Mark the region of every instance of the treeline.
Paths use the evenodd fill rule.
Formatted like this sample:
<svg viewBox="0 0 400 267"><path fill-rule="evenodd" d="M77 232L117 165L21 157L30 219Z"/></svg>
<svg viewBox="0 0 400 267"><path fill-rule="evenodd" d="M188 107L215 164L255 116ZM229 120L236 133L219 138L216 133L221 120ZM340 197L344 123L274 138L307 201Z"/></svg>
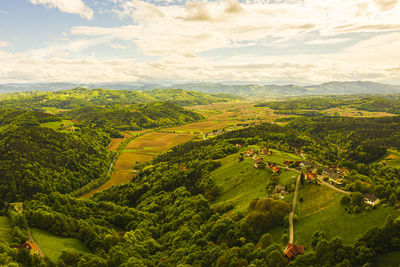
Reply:
<svg viewBox="0 0 400 267"><path fill-rule="evenodd" d="M68 116L93 127L100 127L111 133L126 130L137 130L147 128L152 128L172 126L191 122L204 118L200 114L190 111L168 102L153 102L155 103L143 104L138 104L131 106L124 106L116 105L103 107L95 106L87 106L68 112Z"/></svg>
<svg viewBox="0 0 400 267"><path fill-rule="evenodd" d="M182 106L206 104L236 100L242 98L233 95L225 94L210 94L193 91L187 91L179 89L159 89L140 92L140 91L96 89L88 89L79 87L74 89L54 92L44 92L32 91L21 93L13 93L0 96L0 108L19 108L43 111L49 108L64 110L69 110L90 105L100 106L111 105L126 105L142 103L148 103L160 101L167 101Z"/></svg>
<svg viewBox="0 0 400 267"><path fill-rule="evenodd" d="M349 96L345 98L342 96L318 97L297 98L290 100L269 102L259 103L254 106L259 107L269 107L275 110L279 110L285 114L291 110L299 112L299 110L323 110L332 108L343 107L355 108L360 110L364 110L374 112L384 112L396 114L400 114L400 95L392 95L390 96L371 96L367 97L361 96ZM302 114L294 114L298 116Z"/></svg>

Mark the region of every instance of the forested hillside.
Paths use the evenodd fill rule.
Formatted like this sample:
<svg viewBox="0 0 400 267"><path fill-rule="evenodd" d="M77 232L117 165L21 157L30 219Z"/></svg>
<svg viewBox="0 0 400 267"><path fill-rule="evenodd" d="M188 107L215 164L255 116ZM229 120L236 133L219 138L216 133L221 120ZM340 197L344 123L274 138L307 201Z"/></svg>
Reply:
<svg viewBox="0 0 400 267"><path fill-rule="evenodd" d="M67 114L78 121L87 123L96 127L100 127L112 131L133 130L137 130L145 128L151 128L172 126L195 121L204 118L200 114L190 111L168 102L154 102L147 104L139 104L127 106L116 105L103 107L99 106L88 106L76 109L69 112Z"/></svg>
<svg viewBox="0 0 400 267"><path fill-rule="evenodd" d="M192 91L186 91L178 89L158 89L146 92L122 90L92 89L81 88L79 87L74 89L54 92L46 92L30 91L28 92L0 95L0 107L15 108L23 108L37 110L49 110L53 112L60 110L68 110L89 105L101 106L113 104L117 104L124 105L128 104L147 103L159 101L167 101L179 105L184 106L202 104L208 104L216 102L225 102L240 99L240 97L226 94L210 94Z"/></svg>
<svg viewBox="0 0 400 267"><path fill-rule="evenodd" d="M284 266L290 263L282 254L282 244L271 236L270 231L286 225L290 207L286 201L268 198L252 201L245 212L234 211L232 206L216 207L211 205L221 192L208 174L220 166L220 159L239 151L237 143L248 145L261 145L289 152L294 148L303 149L314 159L328 164L335 162L342 166L351 166L353 182L364 176L357 174L368 170L360 167L372 159L368 157L353 158L352 152L344 149L346 142L335 129L346 129L346 125L355 125L350 142L361 149L359 153L374 156L376 152L363 142L368 135L371 141L379 136L384 139L385 135L397 134L398 128L389 129L389 125L398 125L398 119L378 119L367 123L359 119L334 118L325 122L319 119L295 120L284 126L265 124L224 134L209 140L185 143L157 157L150 164L142 164L140 174L129 184L118 186L97 194L90 200L79 200L57 193L36 195L32 201L25 202L26 218L31 226L50 231L55 234L79 239L93 253L85 255L74 252L66 252L59 259L60 264L71 265L81 265L90 260L95 266L157 266L161 263L167 266L187 265L206 266L234 266L238 265L271 266ZM395 237L399 232L399 220L389 219L385 225L370 231L356 239L352 245L344 244L341 238L329 239L322 233L313 238L313 247L307 248L306 254L291 262L292 266L317 266L343 264L353 266L360 266L373 261L374 257L383 253L400 249ZM386 198L387 192L379 188L397 188L396 171L386 166L386 179L382 179L379 167L371 164L371 189L382 198ZM372 142L372 147L398 146L394 138L384 143ZM331 136L337 135L337 139L319 139L324 134ZM343 146L343 153L338 156L337 145ZM377 130L387 127L383 135ZM390 189L398 198L400 192ZM311 123L311 130L304 129ZM323 254L327 250L335 253ZM337 253L338 249L347 253Z"/></svg>
<svg viewBox="0 0 400 267"><path fill-rule="evenodd" d="M400 99L399 95L392 95L388 96L372 96L368 97L362 96L352 96L344 97L338 96L320 97L297 98L289 100L271 102L259 103L254 106L259 107L269 107L275 110L279 111L279 113L285 112L285 114L297 112L304 110L318 110L318 111L327 109L341 107L341 108L346 107L375 112L384 112L396 114L400 114Z"/></svg>
<svg viewBox="0 0 400 267"><path fill-rule="evenodd" d="M19 201L30 198L35 194L40 192L45 193L56 192L68 193L81 187L105 173L111 160L105 149L110 141L109 137L102 132L83 127L74 133L65 133L48 128L23 124L24 126L9 125L0 130L0 172L1 176L0 193L0 198L6 201Z"/></svg>

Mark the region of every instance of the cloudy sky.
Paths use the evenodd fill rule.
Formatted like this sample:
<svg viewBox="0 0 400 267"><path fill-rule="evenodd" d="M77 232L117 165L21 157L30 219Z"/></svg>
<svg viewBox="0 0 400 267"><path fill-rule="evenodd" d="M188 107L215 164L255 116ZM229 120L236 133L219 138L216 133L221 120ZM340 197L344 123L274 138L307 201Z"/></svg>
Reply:
<svg viewBox="0 0 400 267"><path fill-rule="evenodd" d="M400 84L400 0L248 0L198 1L164 0L143 1L133 0L0 0L0 83L15 82L130 82L243 81L265 83L318 83L335 80L340 81L368 80L396 84Z"/></svg>

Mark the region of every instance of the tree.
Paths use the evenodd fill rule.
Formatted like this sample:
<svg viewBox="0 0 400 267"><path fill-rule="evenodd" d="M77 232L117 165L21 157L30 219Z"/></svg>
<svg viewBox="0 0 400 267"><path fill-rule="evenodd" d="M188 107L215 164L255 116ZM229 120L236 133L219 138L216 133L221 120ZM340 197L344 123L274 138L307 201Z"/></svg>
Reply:
<svg viewBox="0 0 400 267"><path fill-rule="evenodd" d="M281 237L281 241L283 245L287 245L289 241L289 237L288 234L283 234Z"/></svg>
<svg viewBox="0 0 400 267"><path fill-rule="evenodd" d="M257 244L257 247L266 248L273 243L273 240L271 234L267 233L262 236Z"/></svg>
<svg viewBox="0 0 400 267"><path fill-rule="evenodd" d="M397 196L393 193L391 193L388 199L388 202L391 203L389 204L393 206L395 205L397 200Z"/></svg>

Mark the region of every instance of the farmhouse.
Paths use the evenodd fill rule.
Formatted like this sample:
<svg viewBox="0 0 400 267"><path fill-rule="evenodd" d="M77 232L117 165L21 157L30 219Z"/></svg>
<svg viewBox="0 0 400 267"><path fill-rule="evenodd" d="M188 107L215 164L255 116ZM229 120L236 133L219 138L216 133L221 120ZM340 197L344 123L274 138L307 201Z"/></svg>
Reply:
<svg viewBox="0 0 400 267"><path fill-rule="evenodd" d="M307 180L312 180L317 177L317 173L307 173L306 176Z"/></svg>
<svg viewBox="0 0 400 267"><path fill-rule="evenodd" d="M302 255L304 253L305 247L303 246L290 243L289 243L287 247L284 252L285 256L290 260L294 259L297 255Z"/></svg>
<svg viewBox="0 0 400 267"><path fill-rule="evenodd" d="M260 159L256 159L254 162L254 168L260 168L263 163L264 162Z"/></svg>
<svg viewBox="0 0 400 267"><path fill-rule="evenodd" d="M286 165L289 165L295 163L292 161L287 160L283 163Z"/></svg>
<svg viewBox="0 0 400 267"><path fill-rule="evenodd" d="M246 152L243 154L247 157L252 157L254 154L254 149L251 149Z"/></svg>
<svg viewBox="0 0 400 267"><path fill-rule="evenodd" d="M271 168L274 173L281 173L281 168L279 167L274 166Z"/></svg>
<svg viewBox="0 0 400 267"><path fill-rule="evenodd" d="M379 198L375 196L370 194L366 194L365 196L364 194L364 202L367 204L374 206L379 204L380 203L380 199Z"/></svg>
<svg viewBox="0 0 400 267"><path fill-rule="evenodd" d="M31 254L35 254L39 255L39 251L36 245L33 243L29 241L26 241L26 242L16 247L17 248L27 249Z"/></svg>
<svg viewBox="0 0 400 267"><path fill-rule="evenodd" d="M272 155L273 153L273 152L269 150L270 149L263 147L265 148L261 148L260 150L260 154L263 155Z"/></svg>

